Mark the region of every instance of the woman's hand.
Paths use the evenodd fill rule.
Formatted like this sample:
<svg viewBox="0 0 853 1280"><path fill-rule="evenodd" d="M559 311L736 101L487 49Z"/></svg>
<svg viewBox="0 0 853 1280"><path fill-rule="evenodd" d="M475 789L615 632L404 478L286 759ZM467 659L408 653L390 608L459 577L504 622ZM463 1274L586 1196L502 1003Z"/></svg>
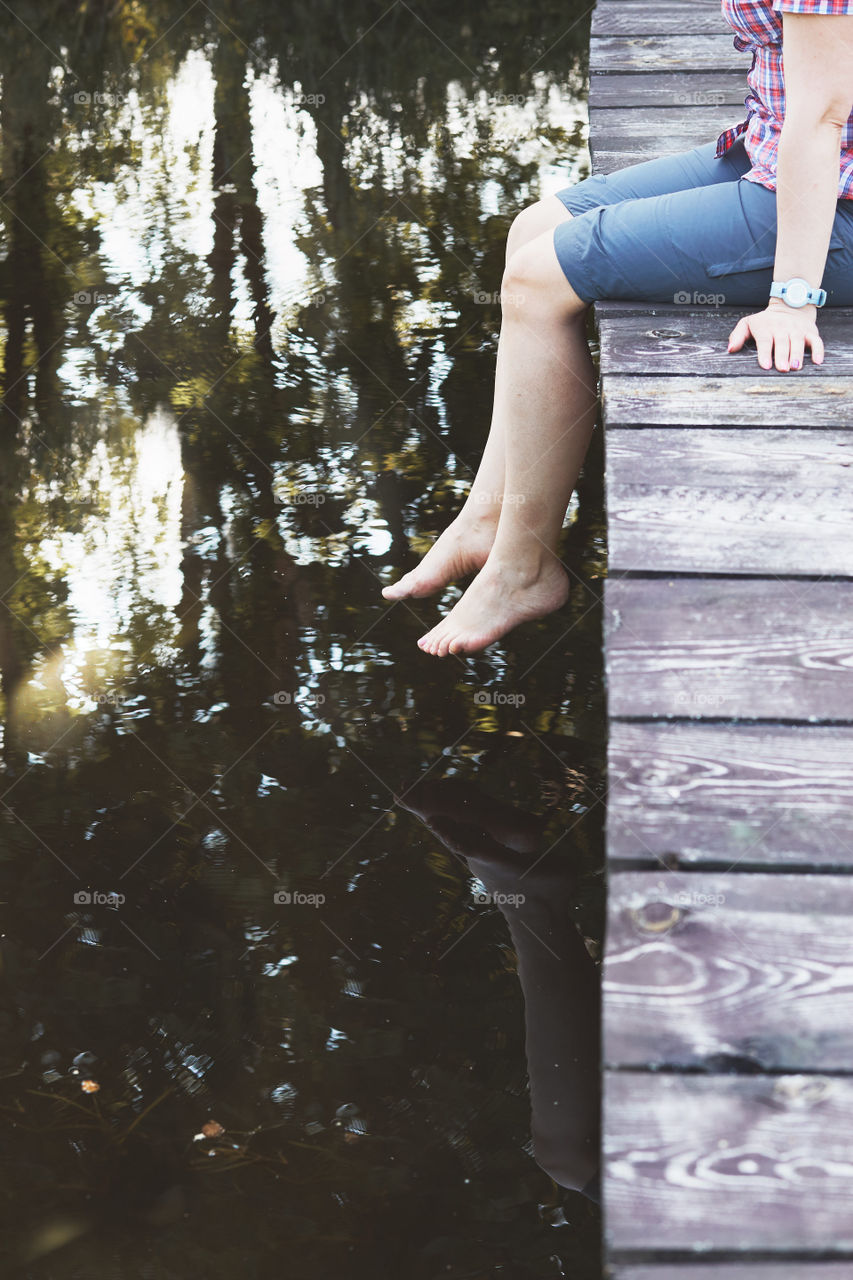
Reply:
<svg viewBox="0 0 853 1280"><path fill-rule="evenodd" d="M810 347L812 363L821 364L824 359L824 345L816 325L817 308L813 305L795 309L790 307L782 299L771 299L765 310L741 319L729 337L728 352L741 350L750 335L756 342L758 362L763 369L771 369L774 363L777 370L786 371L799 369L803 365L805 346Z"/></svg>

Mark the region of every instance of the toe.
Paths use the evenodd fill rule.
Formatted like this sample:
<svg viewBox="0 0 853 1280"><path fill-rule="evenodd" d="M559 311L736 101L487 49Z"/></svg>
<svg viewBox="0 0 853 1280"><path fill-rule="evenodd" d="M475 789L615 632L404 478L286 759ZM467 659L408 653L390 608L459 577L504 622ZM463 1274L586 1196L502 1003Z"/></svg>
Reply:
<svg viewBox="0 0 853 1280"><path fill-rule="evenodd" d="M405 595L407 590L409 574L406 574L396 582L382 589L382 595L387 599L398 599Z"/></svg>
<svg viewBox="0 0 853 1280"><path fill-rule="evenodd" d="M433 656L438 656L440 648L440 636L434 636L431 640L428 652L429 651Z"/></svg>
<svg viewBox="0 0 853 1280"><path fill-rule="evenodd" d="M418 646L425 652L432 653L436 634L438 627L434 627L418 640Z"/></svg>
<svg viewBox="0 0 853 1280"><path fill-rule="evenodd" d="M450 651L455 638L455 633L446 629L439 637L437 649L436 651L438 656L443 657L447 656Z"/></svg>
<svg viewBox="0 0 853 1280"><path fill-rule="evenodd" d="M450 649L451 653L457 655L465 655L478 652L485 648L491 643L490 639L482 636L470 633L461 635L455 639Z"/></svg>
<svg viewBox="0 0 853 1280"><path fill-rule="evenodd" d="M455 655L463 655L475 650L471 644L469 638L464 635L454 637L448 649L449 653Z"/></svg>
<svg viewBox="0 0 853 1280"><path fill-rule="evenodd" d="M443 622L434 628L430 636L430 641L429 652L434 656L442 656L442 649L446 632L445 624Z"/></svg>

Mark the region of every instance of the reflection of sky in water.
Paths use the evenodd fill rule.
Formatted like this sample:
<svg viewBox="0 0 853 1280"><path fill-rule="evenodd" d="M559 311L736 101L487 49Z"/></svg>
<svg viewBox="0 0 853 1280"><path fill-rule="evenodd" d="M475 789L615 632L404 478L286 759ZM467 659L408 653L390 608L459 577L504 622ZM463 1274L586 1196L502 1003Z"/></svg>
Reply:
<svg viewBox="0 0 853 1280"><path fill-rule="evenodd" d="M129 630L133 613L147 602L166 610L175 610L181 596L181 555L180 522L181 494L180 442L173 418L168 413L154 414L117 448L101 440L78 475L77 488L98 509L74 531L65 531L44 541L41 548L48 564L59 571L65 566L69 608L75 624L73 643L64 649L60 665L51 658L51 669L59 675L73 702L85 701L92 708L79 680L88 651L127 647L118 637ZM169 656L162 642L149 654L152 662L163 661ZM177 615L173 615L172 634L177 628Z"/></svg>
<svg viewBox="0 0 853 1280"><path fill-rule="evenodd" d="M80 681L87 650L127 649L126 636L134 610L169 612L150 658L163 661L174 652L181 587L180 507L183 482L178 431L173 417L163 409L128 433L123 392L100 386L87 348L69 348L60 373L72 404L78 396L97 400L111 423L69 487L95 497L75 531L49 537L42 548L50 565L65 572L74 636L60 659L48 660L76 706L91 704ZM138 327L150 315L138 292L178 255L192 263L200 298L211 280L205 259L213 244L213 72L206 54L195 50L186 57L158 107L143 106L133 92L108 115L113 131L132 138L135 158L109 184L90 180L74 196L79 213L98 225L101 261L106 271L105 300L88 312L89 337L105 351L117 344L109 315L120 306ZM264 223L266 272L271 308L278 318L272 335L280 350L300 308L322 287L295 241L304 226L306 203L321 199L322 168L317 152L316 126L295 92L277 85L275 73L249 71L247 76L258 202ZM469 97L458 84L450 83L445 124L459 158L480 153L480 211L483 218L506 212L501 205L501 151L507 148L520 163L535 163L543 193L552 191L575 177L583 156L559 164L553 145L541 135L541 125L573 131L586 114L573 89L556 87L542 74L526 100L491 99L483 90ZM324 560L333 565L348 553L383 555L391 539L377 504L363 493L357 450L325 455L323 476L293 462L274 464L279 526L289 553L302 565L317 558L316 537L300 533L291 517L293 506L321 489L348 501L344 531L324 539ZM371 165L381 170L385 187L401 197L394 214L402 230L421 247L415 258L421 284L436 278L442 248L416 220L407 221L405 179L413 160L378 116L349 149L362 183L370 179ZM440 336L455 310L450 300L401 296L396 326L402 350L409 350L429 331L434 341L426 392L444 426L441 384L451 366ZM245 346L252 342L252 299L240 264L233 280L232 332ZM417 179L423 188L441 180L436 148L430 145L416 160ZM216 658L215 614L207 604L199 626L208 663ZM471 478L466 469L449 457L447 483L463 493ZM210 546L195 546L200 555L214 551L219 531L210 528ZM355 109L362 119L372 114L366 99ZM488 123L490 142L483 148L483 123ZM358 146L374 148L358 162ZM332 371L317 369L327 383ZM223 493L226 521L230 502Z"/></svg>

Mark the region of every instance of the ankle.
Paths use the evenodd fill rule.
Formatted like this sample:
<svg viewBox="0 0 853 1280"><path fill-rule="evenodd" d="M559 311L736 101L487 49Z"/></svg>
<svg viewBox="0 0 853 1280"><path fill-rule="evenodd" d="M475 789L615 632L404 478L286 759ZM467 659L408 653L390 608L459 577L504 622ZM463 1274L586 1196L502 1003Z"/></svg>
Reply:
<svg viewBox="0 0 853 1280"><path fill-rule="evenodd" d="M498 493L478 490L472 490L469 494L460 513L460 517L466 524L481 528L491 527L496 528L500 517L502 502L502 494Z"/></svg>
<svg viewBox="0 0 853 1280"><path fill-rule="evenodd" d="M489 566L503 577L518 586L525 587L533 586L556 572L563 572L558 556L534 538L525 544L515 543L506 546L495 542L488 562Z"/></svg>

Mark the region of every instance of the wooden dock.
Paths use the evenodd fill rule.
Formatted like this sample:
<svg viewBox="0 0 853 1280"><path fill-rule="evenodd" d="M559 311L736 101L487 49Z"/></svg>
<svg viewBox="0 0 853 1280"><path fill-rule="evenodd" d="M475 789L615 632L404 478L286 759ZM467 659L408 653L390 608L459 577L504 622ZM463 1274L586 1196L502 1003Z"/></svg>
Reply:
<svg viewBox="0 0 853 1280"><path fill-rule="evenodd" d="M609 910L604 982L604 1206L608 1275L620 1280L853 1280L853 311L825 311L818 320L827 345L826 364L789 374L761 371L753 349L728 356L725 340L743 309L604 303L595 307L600 334L610 562L604 604L609 733ZM717 0L599 0L593 21L590 104L593 171L604 171L705 142L742 118L749 56L734 49Z"/></svg>

